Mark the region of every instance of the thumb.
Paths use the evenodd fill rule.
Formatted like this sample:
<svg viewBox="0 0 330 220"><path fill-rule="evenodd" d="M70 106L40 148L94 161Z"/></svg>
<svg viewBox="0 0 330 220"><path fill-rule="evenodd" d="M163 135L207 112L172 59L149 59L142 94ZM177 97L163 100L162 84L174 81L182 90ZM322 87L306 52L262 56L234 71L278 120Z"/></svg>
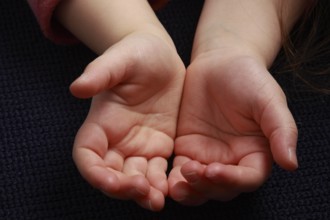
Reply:
<svg viewBox="0 0 330 220"><path fill-rule="evenodd" d="M287 105L285 98L275 101L271 101L264 110L261 119L260 124L263 131L266 136L269 140L271 149L275 162L284 169L292 171L298 168L298 163L296 153L296 148L298 136L298 131L293 117Z"/></svg>
<svg viewBox="0 0 330 220"><path fill-rule="evenodd" d="M70 86L70 90L73 95L79 98L89 98L101 92L111 88L116 85L120 83L123 79L126 71L127 59L119 54L120 53L115 53L110 49L90 63L85 69L81 76L76 79Z"/></svg>

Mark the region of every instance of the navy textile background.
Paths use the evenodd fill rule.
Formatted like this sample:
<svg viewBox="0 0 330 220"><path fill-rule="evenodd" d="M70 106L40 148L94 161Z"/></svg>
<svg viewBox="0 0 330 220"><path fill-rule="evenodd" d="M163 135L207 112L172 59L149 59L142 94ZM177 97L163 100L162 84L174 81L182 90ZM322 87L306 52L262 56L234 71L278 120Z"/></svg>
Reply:
<svg viewBox="0 0 330 220"><path fill-rule="evenodd" d="M25 0L0 0L0 219L131 219L330 219L330 185L329 181L330 171L330 97L307 90L301 83L289 74L276 74L280 64L272 71L288 96L289 105L297 122L299 130L298 156L301 167L294 173L283 171L275 165L270 179L256 192L244 194L228 203L210 202L198 207L185 207L168 200L165 209L159 213L153 213L142 209L130 201L119 201L108 198L90 186L80 177L71 158L71 149L75 134L87 113L90 100L79 100L72 97L67 88L88 63L95 58L94 54L82 45L70 46L58 46L44 38ZM170 4L158 14L160 18L171 34L184 61L188 64L194 32L203 1L173 0Z"/></svg>

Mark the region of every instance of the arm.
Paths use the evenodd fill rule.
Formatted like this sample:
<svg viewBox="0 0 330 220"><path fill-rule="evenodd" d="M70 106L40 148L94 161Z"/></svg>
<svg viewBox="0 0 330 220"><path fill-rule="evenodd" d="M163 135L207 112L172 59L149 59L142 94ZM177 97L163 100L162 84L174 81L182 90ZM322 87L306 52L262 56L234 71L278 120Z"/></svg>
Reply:
<svg viewBox="0 0 330 220"><path fill-rule="evenodd" d="M187 70L175 145L175 157L172 170L169 176L169 187L172 198L185 204L199 204L211 199L222 200L230 200L242 192L249 192L255 190L263 184L270 175L273 161L286 170L295 170L298 166L296 155L297 129L294 119L287 105L285 94L267 69L271 65L281 46L282 36L282 31L289 32L295 22L303 11L307 1L295 0L205 0L204 6L200 19L194 41L191 63Z"/></svg>
<svg viewBox="0 0 330 220"><path fill-rule="evenodd" d="M56 10L56 16L61 23L82 42L97 53L101 54L112 45L131 33L136 31L143 32L151 32L155 35L165 40L174 46L170 38L158 20L149 4L147 0L133 0L129 1L115 0L110 1L106 0L90 1L68 0L62 2Z"/></svg>
<svg viewBox="0 0 330 220"><path fill-rule="evenodd" d="M65 9L67 6L62 6L58 10L58 6L62 4L65 5L70 5L75 7L70 1L56 0L27 0L29 5L36 17L41 29L46 37L53 41L57 43L62 43L67 44L76 43L77 41L76 37L72 35L71 30L68 30L62 26L66 26L67 22L66 20L62 20L62 16L67 16L67 20L71 20L71 15L65 15L65 13L73 12L72 9ZM167 2L167 0L148 0L154 10L156 10L164 6ZM60 23L54 14L56 10L59 14L59 18L63 24ZM116 7L107 12L111 12L111 10L116 11ZM100 6L104 3L98 1ZM77 25L81 26L81 23L78 21ZM151 16L154 21L154 17L152 14ZM62 10L67 10L63 13ZM151 10L148 8L149 12ZM137 3L136 1L133 3ZM73 20L71 24L73 24Z"/></svg>
<svg viewBox="0 0 330 220"><path fill-rule="evenodd" d="M147 0L85 0L65 0L57 7L55 15L61 24L87 46L100 55L86 67L83 73L70 87L72 93L76 96L82 98L93 97L90 110L85 121L77 133L73 148L73 158L81 174L90 184L104 192L111 197L121 199L132 199L143 207L153 210L159 210L163 207L168 190L166 173L167 165L167 159L172 153L178 112L183 84L185 68L178 55L171 39L155 15Z"/></svg>
<svg viewBox="0 0 330 220"><path fill-rule="evenodd" d="M211 49L209 39L215 34L220 37L216 44L223 45L235 45L237 40L244 44L242 53L252 54L268 67L271 65L279 50L282 44L282 32L287 33L289 32L306 7L309 1L305 0L271 0L267 1L259 0L249 1L235 0L231 1L221 0L206 0L204 6L203 11L199 23L194 44L193 57L207 50ZM216 33L210 33L216 30Z"/></svg>

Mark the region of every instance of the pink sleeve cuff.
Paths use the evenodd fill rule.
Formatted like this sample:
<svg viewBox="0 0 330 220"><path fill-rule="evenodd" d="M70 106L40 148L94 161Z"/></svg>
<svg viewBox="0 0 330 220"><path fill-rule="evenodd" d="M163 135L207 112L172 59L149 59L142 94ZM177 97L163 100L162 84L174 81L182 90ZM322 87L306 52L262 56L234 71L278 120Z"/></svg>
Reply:
<svg viewBox="0 0 330 220"><path fill-rule="evenodd" d="M148 0L150 4L154 10L157 10L161 8L165 5L166 5L166 3L170 0Z"/></svg>
<svg viewBox="0 0 330 220"><path fill-rule="evenodd" d="M46 37L54 42L64 44L69 44L76 43L79 41L67 30L55 19L53 15L56 8L62 0L27 0L30 6L36 17L41 29ZM152 7L156 10L160 8L166 4L169 0L149 0Z"/></svg>
<svg viewBox="0 0 330 220"><path fill-rule="evenodd" d="M54 19L53 16L55 10L58 5L62 0L28 0L28 2L37 19L42 31L47 38L57 43L64 44L70 44L77 43L78 41L72 34L63 27L62 28L61 24Z"/></svg>

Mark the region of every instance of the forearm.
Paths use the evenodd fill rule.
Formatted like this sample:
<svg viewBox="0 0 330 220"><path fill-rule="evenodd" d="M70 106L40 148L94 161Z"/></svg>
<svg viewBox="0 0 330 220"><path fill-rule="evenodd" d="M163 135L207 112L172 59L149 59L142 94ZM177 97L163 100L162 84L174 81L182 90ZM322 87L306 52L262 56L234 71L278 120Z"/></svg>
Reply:
<svg viewBox="0 0 330 220"><path fill-rule="evenodd" d="M168 35L151 8L147 0L95 0L91 1L71 0L66 0L60 4L56 11L56 16L63 26L67 28L74 35L86 45L98 54L102 53L112 45L131 33L138 31L141 32L149 32L162 38L170 44L174 44Z"/></svg>
<svg viewBox="0 0 330 220"><path fill-rule="evenodd" d="M282 31L289 32L306 7L308 0L251 0L247 1L243 0L205 0L204 6L196 34L192 58L205 51L213 49L207 48L215 45L208 42L217 39L215 43L220 47L240 47L243 54L254 56L266 65L270 67L282 44Z"/></svg>

